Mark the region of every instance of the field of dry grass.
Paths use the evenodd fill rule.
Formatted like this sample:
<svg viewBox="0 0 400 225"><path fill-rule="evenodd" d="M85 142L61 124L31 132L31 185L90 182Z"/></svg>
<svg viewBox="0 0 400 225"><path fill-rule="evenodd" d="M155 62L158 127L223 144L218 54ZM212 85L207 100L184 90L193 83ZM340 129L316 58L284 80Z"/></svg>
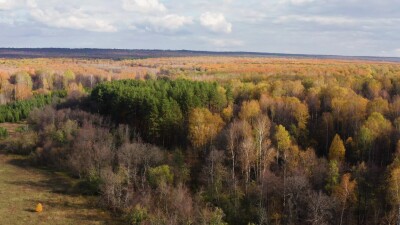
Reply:
<svg viewBox="0 0 400 225"><path fill-rule="evenodd" d="M31 167L25 157L21 156L7 155L0 153L0 224L15 225L36 224L68 225L83 224L93 225L108 224L116 224L120 223L107 212L96 207L95 199L85 196L74 194L74 180L60 173ZM35 208L38 203L43 203L43 212L39 213L34 212Z"/></svg>

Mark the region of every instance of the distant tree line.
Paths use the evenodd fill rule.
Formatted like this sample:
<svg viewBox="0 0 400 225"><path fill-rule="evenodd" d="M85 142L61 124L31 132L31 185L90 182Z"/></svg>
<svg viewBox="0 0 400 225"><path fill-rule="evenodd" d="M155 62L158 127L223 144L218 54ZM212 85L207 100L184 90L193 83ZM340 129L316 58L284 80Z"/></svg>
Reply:
<svg viewBox="0 0 400 225"><path fill-rule="evenodd" d="M89 75L76 74L71 70L67 69L63 73L59 73L47 70L21 71L11 74L0 71L0 105L22 100L28 99L36 95L45 95L55 91L65 91L73 98L80 98L88 89L92 89L97 84L105 79L104 77Z"/></svg>

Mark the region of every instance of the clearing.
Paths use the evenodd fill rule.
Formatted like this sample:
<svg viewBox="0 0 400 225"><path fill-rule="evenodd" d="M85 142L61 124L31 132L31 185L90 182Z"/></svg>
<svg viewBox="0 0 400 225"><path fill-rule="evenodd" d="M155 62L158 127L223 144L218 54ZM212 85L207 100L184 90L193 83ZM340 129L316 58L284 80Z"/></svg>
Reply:
<svg viewBox="0 0 400 225"><path fill-rule="evenodd" d="M0 152L0 225L23 225L27 224L40 225L44 224L59 225L73 225L77 224L82 225L92 225L121 224L107 212L96 207L96 201L94 197L83 196L78 194L74 194L74 180L64 174L44 169L40 169L29 166L27 158L23 156L7 155ZM37 213L34 211L36 206L39 202L43 204L43 212Z"/></svg>

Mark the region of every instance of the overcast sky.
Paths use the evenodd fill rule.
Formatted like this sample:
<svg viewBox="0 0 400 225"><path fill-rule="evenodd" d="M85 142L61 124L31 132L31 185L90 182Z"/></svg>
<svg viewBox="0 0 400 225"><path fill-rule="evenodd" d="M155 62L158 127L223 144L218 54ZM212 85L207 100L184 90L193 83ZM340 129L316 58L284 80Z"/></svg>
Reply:
<svg viewBox="0 0 400 225"><path fill-rule="evenodd" d="M0 47L49 47L94 48L153 49L179 49L225 51L247 51L285 53L354 55L387 56L400 56L400 0L0 0Z"/></svg>

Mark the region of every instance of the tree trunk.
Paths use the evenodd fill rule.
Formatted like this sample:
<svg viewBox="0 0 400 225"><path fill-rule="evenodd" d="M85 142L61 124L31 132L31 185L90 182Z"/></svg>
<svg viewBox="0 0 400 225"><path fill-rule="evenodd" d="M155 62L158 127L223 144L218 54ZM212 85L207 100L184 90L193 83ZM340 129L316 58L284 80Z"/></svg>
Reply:
<svg viewBox="0 0 400 225"><path fill-rule="evenodd" d="M284 159L283 170L284 168L283 175L283 209L284 219L283 217L284 224L287 224L287 221L285 217L287 216L285 216L286 210L286 155L284 152L283 157L284 155Z"/></svg>
<svg viewBox="0 0 400 225"><path fill-rule="evenodd" d="M346 201L345 201L342 208L341 213L340 221L340 225L342 225L343 221L343 217L345 209L346 203Z"/></svg>
<svg viewBox="0 0 400 225"><path fill-rule="evenodd" d="M397 225L400 225L400 203L398 206L398 214Z"/></svg>

